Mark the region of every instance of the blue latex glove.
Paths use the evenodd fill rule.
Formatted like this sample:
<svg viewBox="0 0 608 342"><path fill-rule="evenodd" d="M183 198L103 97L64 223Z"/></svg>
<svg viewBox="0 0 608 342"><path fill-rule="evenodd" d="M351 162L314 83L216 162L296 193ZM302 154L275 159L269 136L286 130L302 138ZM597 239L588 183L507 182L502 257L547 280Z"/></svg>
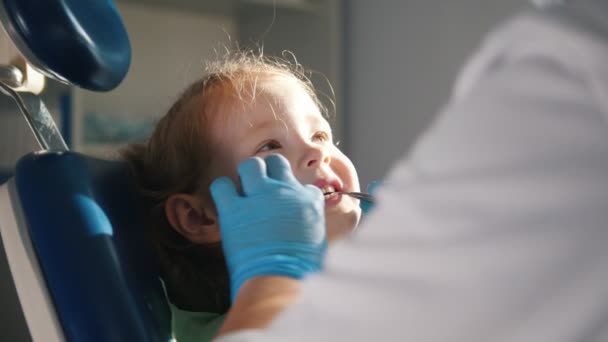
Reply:
<svg viewBox="0 0 608 342"><path fill-rule="evenodd" d="M383 181L376 180L369 183L366 190L368 194L375 195L375 194L379 188L379 187L383 185ZM367 215L371 209L373 209L375 203L368 202L364 201L360 201L360 206L362 210L362 214Z"/></svg>
<svg viewBox="0 0 608 342"><path fill-rule="evenodd" d="M288 161L281 155L270 155L265 161L259 158L250 158L241 163L238 170L241 182L242 194L238 193L234 183L227 177L218 178L211 185L211 193L217 207L223 248L231 279L231 294L233 301L244 282L253 277L263 275L273 275L286 276L298 279L309 273L320 270L326 248L324 207L325 203L321 190L314 186L300 184L293 175Z"/></svg>

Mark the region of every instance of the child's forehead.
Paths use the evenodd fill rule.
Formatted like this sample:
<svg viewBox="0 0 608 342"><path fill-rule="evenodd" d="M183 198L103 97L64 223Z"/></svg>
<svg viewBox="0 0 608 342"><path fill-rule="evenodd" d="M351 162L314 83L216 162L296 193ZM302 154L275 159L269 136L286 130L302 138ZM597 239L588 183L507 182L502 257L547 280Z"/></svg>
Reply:
<svg viewBox="0 0 608 342"><path fill-rule="evenodd" d="M228 108L224 108L219 120L215 120L214 130L218 138L225 134L242 130L246 134L252 133L253 131L260 132L285 128L288 131L298 127L302 128L309 127L317 129L332 130L329 123L316 106L312 107L292 108L285 108L275 107L276 102L269 100L264 96L260 96L253 102L247 102L235 103Z"/></svg>
<svg viewBox="0 0 608 342"><path fill-rule="evenodd" d="M216 132L222 132L237 124L245 123L249 126L257 126L263 124L267 121L276 121L283 122L291 120L303 120L303 122L314 124L315 126L328 124L319 107L316 100L311 93L312 89L307 87L304 83L292 75L261 75L256 78L247 78L238 82L234 80L221 89L214 100L216 104L208 114Z"/></svg>
<svg viewBox="0 0 608 342"><path fill-rule="evenodd" d="M320 112L320 109L310 90L299 80L293 76L276 75L271 77L263 77L240 84L236 84L236 87L232 87L232 91L224 94L229 96L223 96L224 107L236 112L246 112L250 110L254 107L273 107L269 109L279 110L289 106L304 108L308 111Z"/></svg>
<svg viewBox="0 0 608 342"><path fill-rule="evenodd" d="M310 105L305 103L292 105L286 105L274 97L260 96L253 102L234 106L226 116L227 122L230 126L236 123L243 123L250 127L265 126L270 127L279 124L283 124L291 126L308 125L314 126L329 125L329 124L316 105Z"/></svg>

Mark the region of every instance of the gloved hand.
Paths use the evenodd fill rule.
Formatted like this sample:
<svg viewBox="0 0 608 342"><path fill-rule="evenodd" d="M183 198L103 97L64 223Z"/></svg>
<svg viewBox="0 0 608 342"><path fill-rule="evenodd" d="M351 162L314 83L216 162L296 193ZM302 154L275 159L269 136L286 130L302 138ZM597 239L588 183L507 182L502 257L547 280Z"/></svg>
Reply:
<svg viewBox="0 0 608 342"><path fill-rule="evenodd" d="M370 183L369 183L366 190L368 194L375 195L375 194L379 188L383 185L383 181L377 180ZM362 209L362 213L363 215L367 215L372 208L373 210L373 208L376 203L369 202L365 201L360 201L360 208Z"/></svg>
<svg viewBox="0 0 608 342"><path fill-rule="evenodd" d="M253 277L263 275L273 275L286 276L298 279L309 273L320 270L326 248L324 207L325 203L321 190L312 185L301 185L293 175L288 161L282 155L270 155L265 161L259 158L250 158L241 163L238 170L241 182L242 194L238 193L234 183L227 177L218 178L211 185L211 193L217 208L223 248L230 275L232 301L236 296L243 282Z"/></svg>

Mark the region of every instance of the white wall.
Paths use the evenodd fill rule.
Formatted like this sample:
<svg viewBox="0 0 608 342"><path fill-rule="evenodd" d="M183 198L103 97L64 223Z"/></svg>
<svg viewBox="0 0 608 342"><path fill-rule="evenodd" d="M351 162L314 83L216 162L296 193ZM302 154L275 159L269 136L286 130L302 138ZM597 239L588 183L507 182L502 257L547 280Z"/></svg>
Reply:
<svg viewBox="0 0 608 342"><path fill-rule="evenodd" d="M229 40L236 35L235 18L221 15L212 15L199 11L187 11L178 7L173 8L146 4L120 2L118 7L128 33L132 50L132 59L130 69L124 81L115 89L107 93L96 93L84 90L74 89L74 150L111 158L118 146L111 144L86 144L83 138L82 122L83 114L89 112L96 112L106 118L110 117L117 122L126 118L144 122L150 119L155 120L164 114L187 86L204 75L205 61L212 60L216 57L216 53L221 54L223 46L230 44Z"/></svg>
<svg viewBox="0 0 608 342"><path fill-rule="evenodd" d="M483 34L510 15L527 6L527 0L463 0L451 1L429 0L345 0L347 47L345 53L347 57L347 68L345 73L346 109L346 150L358 169L363 187L371 180L382 178L392 163L404 153L432 120L448 97L451 86L461 66L477 45Z"/></svg>

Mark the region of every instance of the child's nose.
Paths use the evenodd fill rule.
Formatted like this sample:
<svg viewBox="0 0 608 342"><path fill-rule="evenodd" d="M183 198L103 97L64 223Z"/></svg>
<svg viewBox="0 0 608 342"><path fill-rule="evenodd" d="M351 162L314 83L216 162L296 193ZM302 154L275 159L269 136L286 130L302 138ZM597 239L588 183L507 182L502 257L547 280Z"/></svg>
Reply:
<svg viewBox="0 0 608 342"><path fill-rule="evenodd" d="M318 146L310 146L307 151L306 156L303 162L306 168L318 167L319 165L324 163L327 164L332 160L324 147Z"/></svg>

